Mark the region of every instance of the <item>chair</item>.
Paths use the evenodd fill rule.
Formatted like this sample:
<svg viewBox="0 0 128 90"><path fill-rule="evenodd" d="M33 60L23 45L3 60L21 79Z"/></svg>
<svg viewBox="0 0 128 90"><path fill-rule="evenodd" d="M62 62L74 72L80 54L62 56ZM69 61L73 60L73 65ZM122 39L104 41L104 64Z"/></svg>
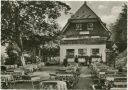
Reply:
<svg viewBox="0 0 128 90"><path fill-rule="evenodd" d="M41 80L39 77L34 77L32 78L31 78L33 89L37 86L38 86Z"/></svg>
<svg viewBox="0 0 128 90"><path fill-rule="evenodd" d="M14 82L13 84L14 79L12 75L1 75L1 83L7 85L5 86L9 86L6 88L13 88L14 84Z"/></svg>
<svg viewBox="0 0 128 90"><path fill-rule="evenodd" d="M50 79L52 79L52 77L56 77L58 75L54 74L50 73L52 74L48 74L50 75Z"/></svg>

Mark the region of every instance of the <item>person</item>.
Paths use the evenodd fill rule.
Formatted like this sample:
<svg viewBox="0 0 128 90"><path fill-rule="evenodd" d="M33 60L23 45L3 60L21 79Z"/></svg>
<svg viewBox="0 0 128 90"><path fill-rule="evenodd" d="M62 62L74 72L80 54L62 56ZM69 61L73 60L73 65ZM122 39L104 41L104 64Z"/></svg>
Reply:
<svg viewBox="0 0 128 90"><path fill-rule="evenodd" d="M77 63L78 63L78 56L76 54L74 62Z"/></svg>
<svg viewBox="0 0 128 90"><path fill-rule="evenodd" d="M92 57L90 55L89 59L89 63L88 61L89 64L88 67L91 65L92 61Z"/></svg>
<svg viewBox="0 0 128 90"><path fill-rule="evenodd" d="M85 56L85 65L88 66L89 58L89 56Z"/></svg>
<svg viewBox="0 0 128 90"><path fill-rule="evenodd" d="M78 67L78 62L79 64L78 60L78 56L76 54L74 61L75 62L77 67Z"/></svg>
<svg viewBox="0 0 128 90"><path fill-rule="evenodd" d="M2 73L5 73L7 69L5 66L1 66L1 69Z"/></svg>
<svg viewBox="0 0 128 90"><path fill-rule="evenodd" d="M67 55L64 59L63 64L66 68L68 64Z"/></svg>

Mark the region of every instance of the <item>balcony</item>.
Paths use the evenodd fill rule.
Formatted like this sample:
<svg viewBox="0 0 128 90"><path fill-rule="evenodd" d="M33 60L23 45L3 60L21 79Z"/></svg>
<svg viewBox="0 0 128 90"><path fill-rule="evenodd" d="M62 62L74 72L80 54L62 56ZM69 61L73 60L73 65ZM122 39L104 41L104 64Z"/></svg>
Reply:
<svg viewBox="0 0 128 90"><path fill-rule="evenodd" d="M66 38L62 39L61 44L105 44L106 42L106 38L105 37L97 38L91 38L87 37L89 38Z"/></svg>
<svg viewBox="0 0 128 90"><path fill-rule="evenodd" d="M85 34L83 35L88 34L89 34L89 31L80 31L79 34L81 35Z"/></svg>

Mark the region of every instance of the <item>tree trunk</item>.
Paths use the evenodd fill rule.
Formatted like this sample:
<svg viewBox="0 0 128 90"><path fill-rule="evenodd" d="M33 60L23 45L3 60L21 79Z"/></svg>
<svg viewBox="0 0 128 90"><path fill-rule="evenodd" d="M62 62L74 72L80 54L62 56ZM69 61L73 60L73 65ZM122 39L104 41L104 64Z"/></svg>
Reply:
<svg viewBox="0 0 128 90"><path fill-rule="evenodd" d="M39 47L39 51L38 55L41 59L41 49Z"/></svg>
<svg viewBox="0 0 128 90"><path fill-rule="evenodd" d="M19 16L20 10L18 6L15 10L15 19L14 17L15 23L15 29L16 29L19 36L17 36L19 40L19 42L16 37L16 42L18 42L18 46L20 46L21 50L20 55L20 59L22 63L23 67L25 64L25 62L23 54L23 46L22 37L22 33L20 32L22 32L20 28L20 14Z"/></svg>
<svg viewBox="0 0 128 90"><path fill-rule="evenodd" d="M23 67L25 64L26 66L25 61L23 54L23 48L22 37L21 32L19 36L20 40L21 50L21 57L20 57Z"/></svg>
<svg viewBox="0 0 128 90"><path fill-rule="evenodd" d="M35 47L31 48L33 49L33 61L31 61L35 63L36 61L36 48Z"/></svg>

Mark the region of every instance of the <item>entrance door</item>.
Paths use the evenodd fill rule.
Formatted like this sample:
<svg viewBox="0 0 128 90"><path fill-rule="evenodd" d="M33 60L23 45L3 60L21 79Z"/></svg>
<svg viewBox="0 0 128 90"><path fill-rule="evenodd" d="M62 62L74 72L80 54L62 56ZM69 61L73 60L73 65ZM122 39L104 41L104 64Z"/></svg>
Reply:
<svg viewBox="0 0 128 90"><path fill-rule="evenodd" d="M74 56L75 50L73 49L67 49L66 51L66 55L68 59L68 62L74 62Z"/></svg>
<svg viewBox="0 0 128 90"><path fill-rule="evenodd" d="M82 49L78 49L78 55L80 64L81 63L85 63L85 56L87 56L87 49L85 48L80 48Z"/></svg>

